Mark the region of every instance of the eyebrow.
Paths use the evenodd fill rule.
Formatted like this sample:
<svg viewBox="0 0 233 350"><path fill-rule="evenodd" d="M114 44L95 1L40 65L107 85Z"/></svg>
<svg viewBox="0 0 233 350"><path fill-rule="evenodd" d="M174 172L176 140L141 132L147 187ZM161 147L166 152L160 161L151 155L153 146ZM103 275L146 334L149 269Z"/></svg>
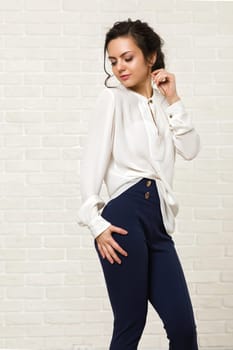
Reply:
<svg viewBox="0 0 233 350"><path fill-rule="evenodd" d="M127 54L128 53L130 53L134 51L129 51L131 50L127 51L121 54L120 57L121 57ZM110 56L107 58L112 59L116 59L116 57Z"/></svg>

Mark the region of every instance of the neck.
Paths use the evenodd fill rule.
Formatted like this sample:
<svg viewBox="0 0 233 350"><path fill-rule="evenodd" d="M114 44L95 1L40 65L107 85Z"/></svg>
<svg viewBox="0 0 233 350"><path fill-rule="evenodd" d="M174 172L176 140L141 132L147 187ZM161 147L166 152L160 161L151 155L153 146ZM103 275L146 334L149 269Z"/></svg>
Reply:
<svg viewBox="0 0 233 350"><path fill-rule="evenodd" d="M153 91L151 81L151 76L149 76L146 80L139 85L132 88L132 90L144 96L149 99L153 94Z"/></svg>

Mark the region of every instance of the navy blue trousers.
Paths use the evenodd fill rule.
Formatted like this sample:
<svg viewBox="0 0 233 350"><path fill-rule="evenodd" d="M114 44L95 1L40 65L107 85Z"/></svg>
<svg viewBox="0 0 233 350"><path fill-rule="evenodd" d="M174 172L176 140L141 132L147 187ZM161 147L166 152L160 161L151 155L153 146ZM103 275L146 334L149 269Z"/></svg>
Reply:
<svg viewBox="0 0 233 350"><path fill-rule="evenodd" d="M128 230L128 235L113 234L114 239L128 252L128 257L120 256L122 264L115 263L111 264L100 256L95 240L95 248L100 258L114 317L114 325L112 338L109 350L136 350L145 325L148 305L148 300L157 312L163 323L169 343L169 350L198 350L196 328L192 306L183 271L175 247L172 237L166 233L161 214L159 198L155 181L144 178L114 199L110 200L104 208L101 215L115 225Z"/></svg>

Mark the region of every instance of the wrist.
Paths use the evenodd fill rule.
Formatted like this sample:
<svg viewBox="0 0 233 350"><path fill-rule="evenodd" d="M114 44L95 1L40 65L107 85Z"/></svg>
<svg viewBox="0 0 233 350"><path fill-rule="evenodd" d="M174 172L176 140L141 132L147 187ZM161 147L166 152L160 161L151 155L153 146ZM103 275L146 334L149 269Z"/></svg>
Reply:
<svg viewBox="0 0 233 350"><path fill-rule="evenodd" d="M173 96L169 98L167 98L167 100L169 104L170 105L180 100L180 97L178 95L174 95L176 96Z"/></svg>

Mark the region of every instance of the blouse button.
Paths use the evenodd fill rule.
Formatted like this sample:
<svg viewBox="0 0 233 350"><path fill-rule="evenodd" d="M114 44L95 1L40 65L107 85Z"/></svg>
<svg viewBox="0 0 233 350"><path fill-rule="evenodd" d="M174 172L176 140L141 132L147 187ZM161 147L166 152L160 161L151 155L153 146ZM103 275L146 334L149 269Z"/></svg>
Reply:
<svg viewBox="0 0 233 350"><path fill-rule="evenodd" d="M145 199L149 199L150 195L150 192L146 192L145 195Z"/></svg>

